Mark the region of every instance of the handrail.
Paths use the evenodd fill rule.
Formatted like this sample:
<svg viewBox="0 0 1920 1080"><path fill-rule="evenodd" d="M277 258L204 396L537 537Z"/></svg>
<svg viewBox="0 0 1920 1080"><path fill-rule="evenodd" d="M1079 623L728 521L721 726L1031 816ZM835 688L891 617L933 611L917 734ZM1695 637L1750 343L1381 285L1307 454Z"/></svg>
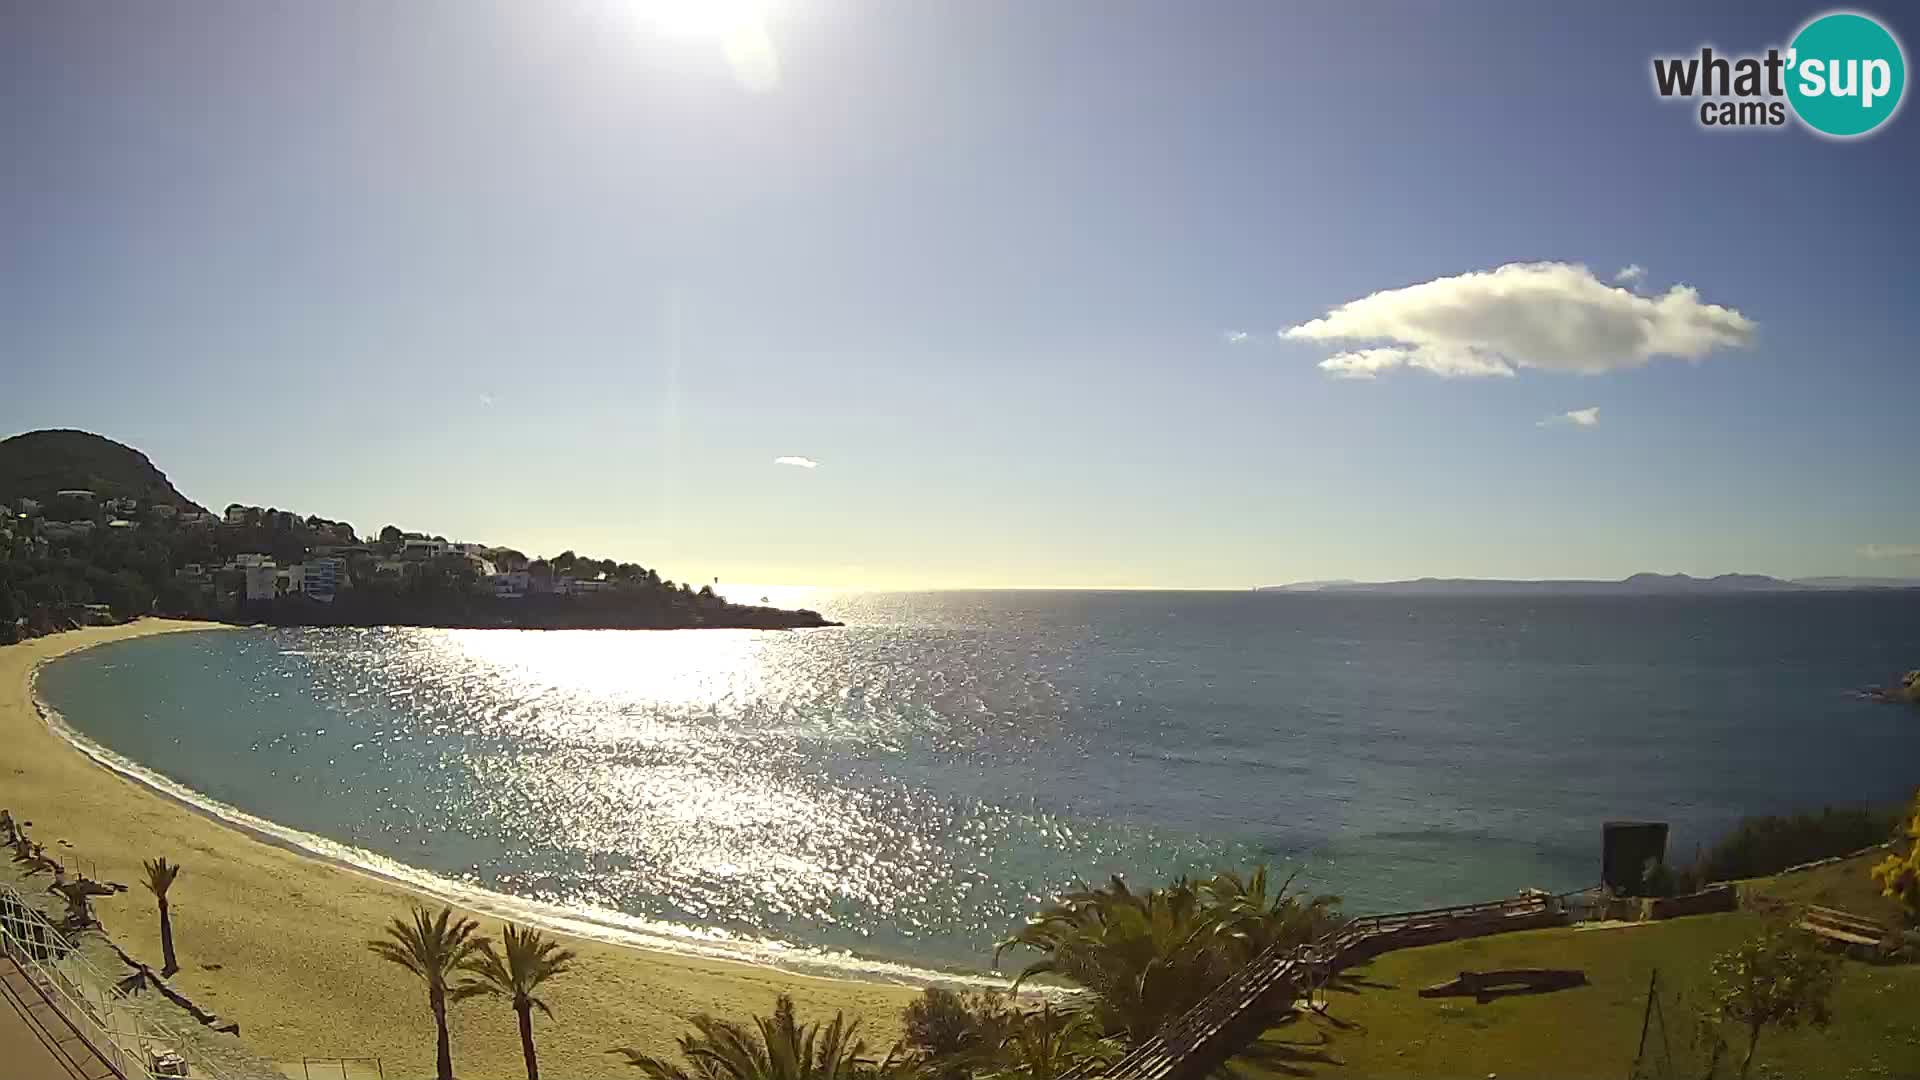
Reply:
<svg viewBox="0 0 1920 1080"><path fill-rule="evenodd" d="M1113 1078L1158 1077L1217 1034L1282 981L1291 979L1299 967L1321 965L1336 968L1349 950L1374 937L1390 937L1424 921L1472 915L1544 912L1550 910L1549 901L1564 897L1525 895L1497 901L1358 917L1345 922L1311 942L1295 946L1274 943L1152 1036L1109 1067L1075 1068L1064 1075L1069 1079L1095 1075ZM1232 1008L1221 1016L1218 1005L1230 1002ZM1149 1063L1165 1067L1148 1072Z"/></svg>
<svg viewBox="0 0 1920 1080"><path fill-rule="evenodd" d="M192 1044L168 1026L124 1005L127 996L118 983L99 971L55 927L12 886L0 884L0 948L25 971L39 993L121 1080L167 1080L166 1075L152 1071L149 1052L158 1047L187 1057L191 1076L227 1080L226 1074L201 1057L191 1056ZM41 960L43 954L54 958L51 963Z"/></svg>

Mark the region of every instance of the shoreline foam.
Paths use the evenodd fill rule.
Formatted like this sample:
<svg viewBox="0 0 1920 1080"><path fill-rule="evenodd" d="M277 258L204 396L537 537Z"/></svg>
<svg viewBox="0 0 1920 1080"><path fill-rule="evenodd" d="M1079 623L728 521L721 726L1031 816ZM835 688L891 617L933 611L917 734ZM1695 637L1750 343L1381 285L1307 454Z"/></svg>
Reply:
<svg viewBox="0 0 1920 1080"><path fill-rule="evenodd" d="M183 808L226 825L258 841L393 885L471 912L622 947L762 966L796 975L875 982L918 989L933 986L964 989L1005 988L1009 980L985 974L931 969L769 939L743 937L719 928L703 928L650 920L616 911L541 902L461 882L328 837L283 825L214 799L101 744L69 723L38 691L38 672L56 656L37 663L29 677L29 693L43 721L60 737L103 768L146 787Z"/></svg>
<svg viewBox="0 0 1920 1080"><path fill-rule="evenodd" d="M269 1057L296 1062L303 1056L380 1056L389 1072L425 1071L432 1058L432 1028L418 981L364 949L383 923L423 894L479 916L490 935L501 917L535 921L561 931L582 958L548 996L557 1018L537 1031L545 1070L556 1076L621 1075L622 1068L603 1052L616 1044L669 1052L687 1016L700 1011L735 1017L769 1010L776 993L791 992L804 1013L863 1013L869 1040L888 1043L915 985L972 981L965 977L843 957L726 953L714 939L647 938L640 929L449 882L367 851L368 867L345 855L357 850L220 805L91 741L35 696L34 676L43 662L94 645L158 633L220 628L218 624L143 621L125 626L73 631L0 649L0 744L11 748L0 762L0 800L47 842L70 840L68 852L96 865L101 878L136 884L141 858L167 854L186 867L172 897L183 970L173 981L182 991L242 1023L248 1043ZM473 1001L454 1010L455 1065L468 1078L522 1075L512 1012ZM157 925L138 889L98 905L102 921L129 954L157 957Z"/></svg>

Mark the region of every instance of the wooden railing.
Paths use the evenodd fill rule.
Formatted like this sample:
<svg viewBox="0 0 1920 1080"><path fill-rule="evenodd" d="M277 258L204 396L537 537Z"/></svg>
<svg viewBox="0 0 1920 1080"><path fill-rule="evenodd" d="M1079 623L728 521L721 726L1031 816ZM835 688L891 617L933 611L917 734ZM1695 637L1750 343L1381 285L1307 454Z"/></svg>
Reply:
<svg viewBox="0 0 1920 1080"><path fill-rule="evenodd" d="M1538 925L1557 910L1558 897L1524 896L1507 900L1365 916L1348 921L1308 945L1269 948L1155 1035L1109 1067L1080 1067L1065 1074L1062 1080L1098 1077L1108 1080L1164 1080L1190 1062L1210 1063L1220 1055L1220 1041L1242 1028L1242 1022L1284 985L1292 995L1302 987L1401 944L1417 944L1519 928L1500 925L1506 919L1529 926Z"/></svg>

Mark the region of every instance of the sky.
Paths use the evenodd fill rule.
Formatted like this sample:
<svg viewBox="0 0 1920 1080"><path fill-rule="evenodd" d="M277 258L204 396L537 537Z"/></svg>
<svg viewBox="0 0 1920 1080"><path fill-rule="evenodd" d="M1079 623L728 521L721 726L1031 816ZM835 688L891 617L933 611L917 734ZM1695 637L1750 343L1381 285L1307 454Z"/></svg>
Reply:
<svg viewBox="0 0 1920 1080"><path fill-rule="evenodd" d="M1652 90L1651 57L1783 45L1821 6L1109 3L600 0L576 3L183 3L0 3L0 432L82 427L142 448L188 496L218 509L234 501L519 547L635 560L679 579L878 588L997 586L1228 587L1322 578L1617 577L1638 571L1920 576L1919 115L1909 106L1871 137L1838 143L1801 128L1713 132ZM1874 9L1908 43L1920 40L1911 11Z"/></svg>

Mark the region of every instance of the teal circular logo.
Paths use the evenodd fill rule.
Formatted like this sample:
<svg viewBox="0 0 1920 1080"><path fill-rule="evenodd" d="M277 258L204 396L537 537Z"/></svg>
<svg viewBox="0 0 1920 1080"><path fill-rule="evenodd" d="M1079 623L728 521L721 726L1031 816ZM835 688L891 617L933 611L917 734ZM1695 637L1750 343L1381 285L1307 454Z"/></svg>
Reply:
<svg viewBox="0 0 1920 1080"><path fill-rule="evenodd" d="M1796 115L1811 128L1829 136L1844 138L1867 134L1891 118L1900 106L1905 84L1904 55L1899 43L1885 27L1870 17L1850 12L1836 12L1816 18L1801 29L1791 43L1788 56L1787 94Z"/></svg>

